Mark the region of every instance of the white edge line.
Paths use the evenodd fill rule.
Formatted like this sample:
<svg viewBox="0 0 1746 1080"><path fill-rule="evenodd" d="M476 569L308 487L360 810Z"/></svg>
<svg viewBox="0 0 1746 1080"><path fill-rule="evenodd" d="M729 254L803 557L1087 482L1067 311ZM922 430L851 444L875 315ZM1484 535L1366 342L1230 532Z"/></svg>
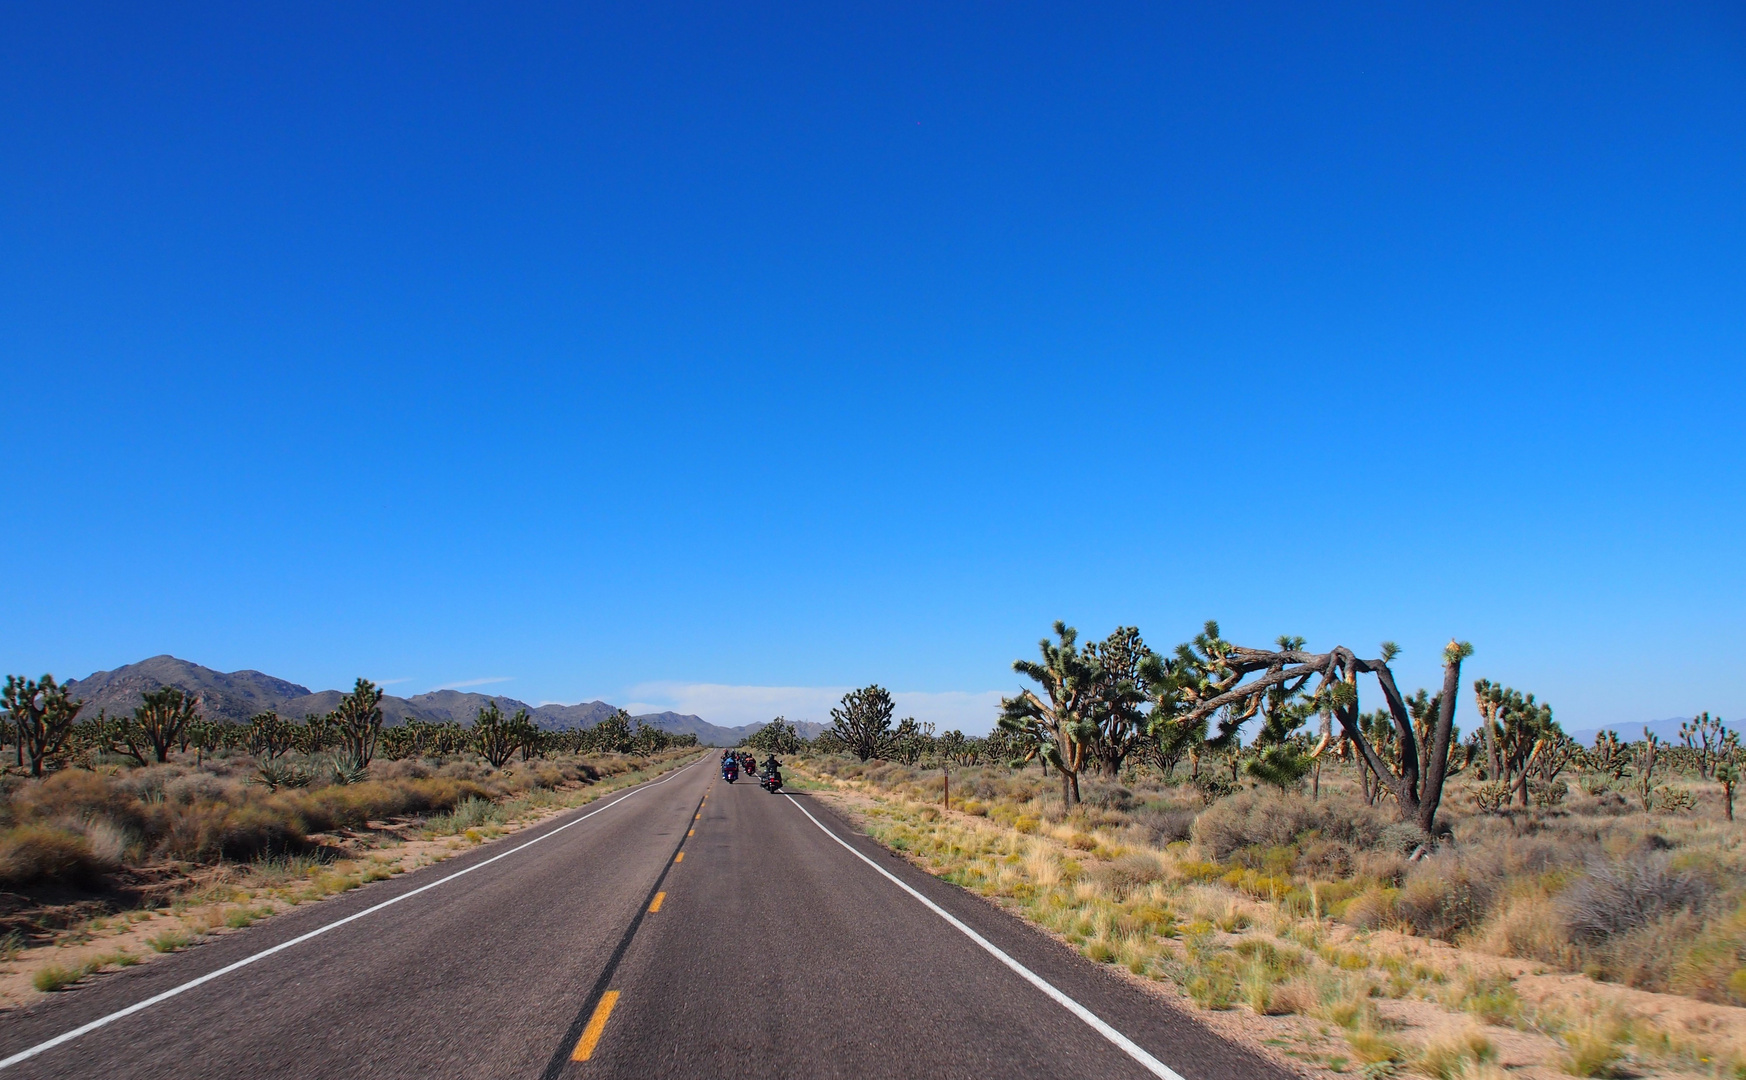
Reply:
<svg viewBox="0 0 1746 1080"><path fill-rule="evenodd" d="M821 823L797 800L790 798L790 802L829 837L921 903L1123 1051L1150 1072L1164 1080L1185 1080L1181 1076L1101 1018L1013 958L977 932L848 843Z"/></svg>
<svg viewBox="0 0 1746 1080"><path fill-rule="evenodd" d="M0 1069L5 1069L173 997L280 952L463 876L523 850L655 786L666 783L691 766L682 766L664 779L639 785L620 797L524 843L432 882L263 950L80 1026L0 1060Z"/></svg>

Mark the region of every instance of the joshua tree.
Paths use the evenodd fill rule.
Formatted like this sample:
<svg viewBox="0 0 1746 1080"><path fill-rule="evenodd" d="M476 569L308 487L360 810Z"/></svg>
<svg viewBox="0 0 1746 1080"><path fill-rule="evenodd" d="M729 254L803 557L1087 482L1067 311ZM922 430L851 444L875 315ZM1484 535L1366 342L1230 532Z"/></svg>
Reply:
<svg viewBox="0 0 1746 1080"><path fill-rule="evenodd" d="M1549 785L1566 764L1574 758L1577 749L1554 722L1551 705L1536 702L1534 693L1526 694L1487 680L1480 680L1474 684L1477 709L1481 716L1488 758L1488 781L1501 784L1518 795L1522 806L1529 805L1529 774L1538 773Z"/></svg>
<svg viewBox="0 0 1746 1080"><path fill-rule="evenodd" d="M760 751L783 754L792 754L801 750L802 742L794 726L779 716L761 728L746 740L746 745L755 751Z"/></svg>
<svg viewBox="0 0 1746 1080"><path fill-rule="evenodd" d="M1147 719L1143 709L1151 695L1149 674L1158 674L1155 654L1146 646L1137 628L1121 626L1104 641L1088 645L1084 651L1084 658L1097 669L1098 675L1088 695L1088 714L1098 727L1090 748L1090 756L1102 774L1112 779L1118 776L1125 761L1148 738Z"/></svg>
<svg viewBox="0 0 1746 1080"><path fill-rule="evenodd" d="M1659 753L1662 743L1645 725L1643 742L1637 745L1634 763L1637 771L1637 786L1644 813L1653 808L1654 793L1652 776L1659 759Z"/></svg>
<svg viewBox="0 0 1746 1080"><path fill-rule="evenodd" d="M1218 651L1203 683L1193 689L1194 701L1183 717L1210 716L1227 707L1245 719L1259 710L1264 692L1277 685L1303 687L1309 678L1320 677L1311 698L1317 707L1330 707L1345 734L1394 797L1401 819L1412 821L1427 833L1433 831L1447 770L1461 663L1473 650L1467 643L1451 641L1444 651L1444 683L1427 745L1421 745L1410 711L1397 688L1388 662L1399 650L1386 642L1380 659L1364 660L1343 646L1322 654L1295 650L1254 650L1218 642ZM1374 676L1388 708L1400 759L1394 767L1383 761L1359 727L1358 675Z"/></svg>
<svg viewBox="0 0 1746 1080"><path fill-rule="evenodd" d="M1586 763L1592 768L1606 775L1613 781L1620 781L1630 766L1630 757L1626 746L1614 731L1604 730L1597 734L1593 749L1585 754Z"/></svg>
<svg viewBox="0 0 1746 1080"><path fill-rule="evenodd" d="M1081 653L1076 645L1077 631L1058 620L1054 625L1057 641L1040 640L1041 661L1016 660L1013 670L1034 680L1043 690L1044 697L1027 688L1014 697L1001 700L1000 727L1037 746L1045 762L1056 766L1060 773L1064 806L1070 807L1079 801L1078 779L1098 731L1094 694L1102 670L1094 660Z"/></svg>
<svg viewBox="0 0 1746 1080"><path fill-rule="evenodd" d="M1709 778L1727 730L1719 717L1714 718L1706 711L1688 722L1682 722L1679 733L1682 741L1692 755L1701 778Z"/></svg>
<svg viewBox="0 0 1746 1080"><path fill-rule="evenodd" d="M8 675L0 699L14 729L20 763L27 757L32 776L42 776L45 761L52 759L64 749L84 701L70 699L64 686L57 684L51 675L46 674L39 680L30 680L22 676Z"/></svg>
<svg viewBox="0 0 1746 1080"><path fill-rule="evenodd" d="M1481 679L1474 683L1476 706L1481 722L1488 769L1486 779L1494 784L1502 780L1502 767L1497 738L1498 715L1503 703L1504 688L1498 684L1494 684L1488 679Z"/></svg>
<svg viewBox="0 0 1746 1080"><path fill-rule="evenodd" d="M1243 766L1250 776L1285 791L1295 786L1312 769L1313 761L1309 753L1293 740L1293 733L1320 710L1315 704L1296 700L1302 689L1301 682L1295 687L1281 683L1268 688L1260 695L1263 724L1253 743L1255 754ZM1275 642L1281 650L1301 651L1306 641L1303 637L1281 636Z"/></svg>
<svg viewBox="0 0 1746 1080"><path fill-rule="evenodd" d="M602 720L590 730L591 741L597 752L628 753L634 746L633 719L623 708L617 710L610 716Z"/></svg>
<svg viewBox="0 0 1746 1080"><path fill-rule="evenodd" d="M525 710L520 710L513 718L506 720L496 702L492 701L488 706L479 708L472 732L473 748L495 768L501 768L516 751L521 735L519 725L526 720Z"/></svg>
<svg viewBox="0 0 1746 1080"><path fill-rule="evenodd" d="M144 694L142 704L134 709L132 717L125 722L122 736L130 755L143 765L148 750L160 764L167 761L170 749L181 742L185 731L200 720L199 699L188 695L179 687L164 686Z"/></svg>
<svg viewBox="0 0 1746 1080"><path fill-rule="evenodd" d="M1722 785L1727 821L1734 821L1734 803L1735 789L1739 781L1740 773L1738 764L1731 755L1718 763L1715 769L1715 778Z"/></svg>
<svg viewBox="0 0 1746 1080"><path fill-rule="evenodd" d="M329 718L338 737L340 745L347 753L353 768L365 768L372 759L383 722L383 713L380 707L383 691L368 680L359 677L353 691L343 696L339 705Z"/></svg>
<svg viewBox="0 0 1746 1080"><path fill-rule="evenodd" d="M316 753L334 744L337 738L336 722L333 714L326 715L306 714L301 723L293 725L294 749L306 755Z"/></svg>
<svg viewBox="0 0 1746 1080"><path fill-rule="evenodd" d="M846 694L839 705L830 711L833 722L831 732L847 750L863 761L883 754L890 735L894 705L890 692L875 684Z"/></svg>
<svg viewBox="0 0 1746 1080"><path fill-rule="evenodd" d="M1166 659L1151 653L1140 670L1153 706L1147 718L1147 731L1156 742L1160 758L1173 761L1186 753L1191 763L1191 778L1199 782L1203 756L1217 754L1236 748L1241 725L1253 716L1260 705L1259 701L1208 712L1198 707L1206 698L1219 692L1220 680L1229 674L1222 659L1232 646L1222 639L1217 622L1207 621L1202 633L1191 642L1178 645L1173 658ZM1219 713L1218 734L1209 737L1209 725L1214 712Z"/></svg>

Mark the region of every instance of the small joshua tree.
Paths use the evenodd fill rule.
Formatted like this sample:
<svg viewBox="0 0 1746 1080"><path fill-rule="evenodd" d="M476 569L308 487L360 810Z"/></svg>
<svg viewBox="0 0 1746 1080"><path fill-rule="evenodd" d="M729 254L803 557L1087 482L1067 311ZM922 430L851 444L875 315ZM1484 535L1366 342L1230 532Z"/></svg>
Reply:
<svg viewBox="0 0 1746 1080"><path fill-rule="evenodd" d="M1740 751L1738 735L1734 731L1723 729L1717 753L1717 762L1714 773L1715 778L1723 787L1724 799L1727 821L1734 821L1734 795L1740 776L1739 761Z"/></svg>
<svg viewBox="0 0 1746 1080"><path fill-rule="evenodd" d="M374 754L383 721L383 714L380 704L384 692L368 680L360 677L356 681L354 691L343 696L338 707L329 717L341 747L349 757L351 766L357 770L368 766Z"/></svg>
<svg viewBox="0 0 1746 1080"><path fill-rule="evenodd" d="M1723 788L1726 817L1731 823L1734 819L1734 802L1735 788L1739 780L1740 772L1738 764L1732 760L1725 760L1716 766L1715 777Z"/></svg>
<svg viewBox="0 0 1746 1080"><path fill-rule="evenodd" d="M132 717L124 724L123 739L131 756L144 765L146 751L150 752L158 763L166 762L171 748L182 742L186 731L200 719L199 698L187 695L180 687L164 686L144 694L142 704L134 709Z"/></svg>
<svg viewBox="0 0 1746 1080"><path fill-rule="evenodd" d="M506 720L494 700L487 706L479 709L472 732L474 749L494 767L501 768L515 752L518 740L514 719ZM516 719L520 719L522 714L518 713Z"/></svg>
<svg viewBox="0 0 1746 1080"><path fill-rule="evenodd" d="M1644 741L1637 746L1635 757L1635 766L1637 771L1636 784L1644 811L1647 812L1653 808L1654 792L1652 776L1658 760L1661 744L1659 738L1644 727Z"/></svg>
<svg viewBox="0 0 1746 1080"><path fill-rule="evenodd" d="M1625 744L1621 742L1616 732L1603 729L1596 737L1593 749L1587 753L1586 760L1589 766L1614 781L1620 781L1630 766L1630 755Z"/></svg>

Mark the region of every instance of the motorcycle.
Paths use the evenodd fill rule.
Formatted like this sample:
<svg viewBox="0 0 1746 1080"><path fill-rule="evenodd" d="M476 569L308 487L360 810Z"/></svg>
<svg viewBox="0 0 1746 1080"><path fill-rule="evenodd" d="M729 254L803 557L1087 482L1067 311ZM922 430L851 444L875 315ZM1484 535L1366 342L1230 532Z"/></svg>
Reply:
<svg viewBox="0 0 1746 1080"><path fill-rule="evenodd" d="M771 772L763 775L760 780L760 786L770 793L776 793L782 788L782 780L779 772Z"/></svg>
<svg viewBox="0 0 1746 1080"><path fill-rule="evenodd" d="M734 783L737 779L739 774L739 767L737 762L730 760L723 764L722 771L723 777L726 782L730 784Z"/></svg>

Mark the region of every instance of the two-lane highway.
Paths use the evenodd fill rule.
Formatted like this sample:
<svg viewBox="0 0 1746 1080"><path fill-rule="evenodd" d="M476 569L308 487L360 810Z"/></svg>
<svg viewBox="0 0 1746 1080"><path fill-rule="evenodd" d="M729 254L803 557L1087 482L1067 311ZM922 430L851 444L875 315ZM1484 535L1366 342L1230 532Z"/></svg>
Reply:
<svg viewBox="0 0 1746 1080"><path fill-rule="evenodd" d="M1054 1077L1067 1061L1080 1076L1282 1077L1286 1075L973 896L910 868L804 796L770 795L748 781L726 785L709 759L441 864L292 912L158 962L102 979L0 1019L0 1061L92 1024L101 1024L0 1069L3 1077L777 1077Z"/></svg>

